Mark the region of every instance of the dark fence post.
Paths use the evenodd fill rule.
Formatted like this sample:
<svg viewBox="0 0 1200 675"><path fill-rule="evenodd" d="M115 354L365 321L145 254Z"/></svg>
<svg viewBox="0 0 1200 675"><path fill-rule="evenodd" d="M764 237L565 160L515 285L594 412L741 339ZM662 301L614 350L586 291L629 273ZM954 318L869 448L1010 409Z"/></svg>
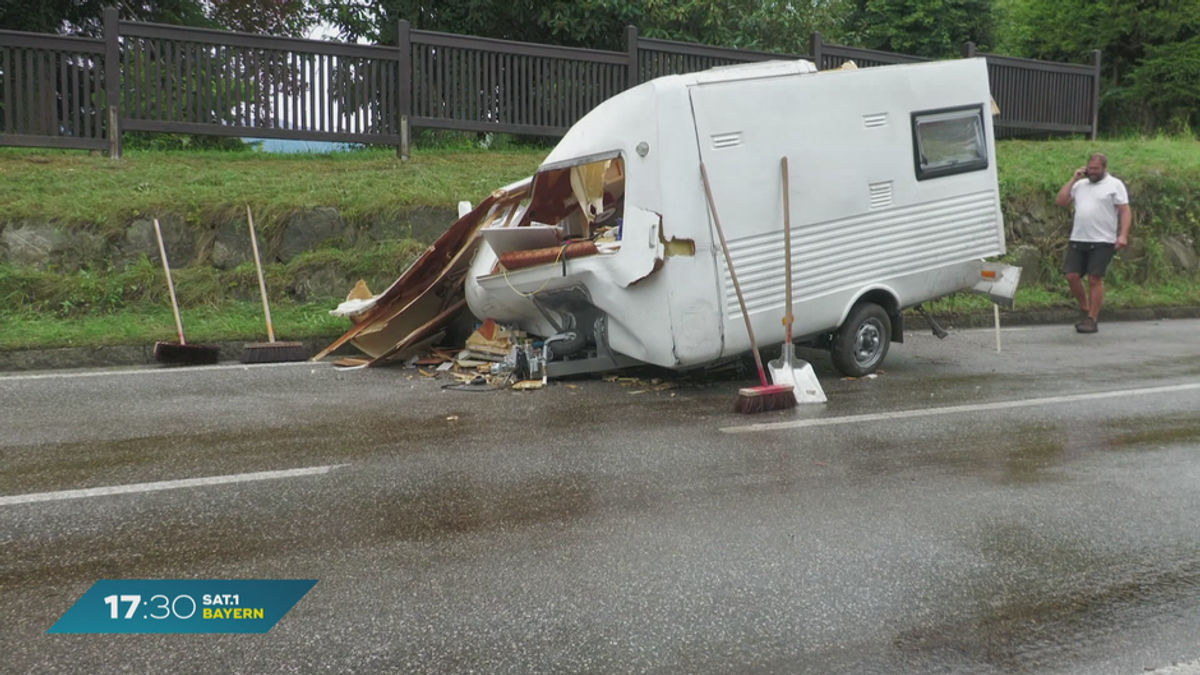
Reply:
<svg viewBox="0 0 1200 675"><path fill-rule="evenodd" d="M639 33L637 27L633 25L629 25L626 29L626 38L627 50L629 61L627 79L627 89L637 86L640 82L639 48Z"/></svg>
<svg viewBox="0 0 1200 675"><path fill-rule="evenodd" d="M1099 99L1101 83L1101 54L1100 50L1093 50L1092 55L1092 59L1094 71L1093 80L1092 113L1092 125L1091 140L1096 140L1098 129Z"/></svg>
<svg viewBox="0 0 1200 675"><path fill-rule="evenodd" d="M813 32L810 36L810 55L818 71L822 69L823 47L823 41L820 32Z"/></svg>
<svg viewBox="0 0 1200 675"><path fill-rule="evenodd" d="M410 118L412 111L412 92L413 70L411 35L409 21L405 20L398 21L397 41L399 50L397 111L400 140L397 150L398 156L402 161L406 161L410 158L411 150L411 141Z"/></svg>
<svg viewBox="0 0 1200 675"><path fill-rule="evenodd" d="M114 7L105 9L103 17L103 31L105 43L104 76L105 102L104 109L96 112L106 116L108 125L109 157L113 159L119 159L122 153L120 115L121 89L120 68L119 19L118 10Z"/></svg>
<svg viewBox="0 0 1200 675"><path fill-rule="evenodd" d="M977 52L976 49L976 45L973 41L969 41L963 44L962 54L963 58L967 59L975 57Z"/></svg>

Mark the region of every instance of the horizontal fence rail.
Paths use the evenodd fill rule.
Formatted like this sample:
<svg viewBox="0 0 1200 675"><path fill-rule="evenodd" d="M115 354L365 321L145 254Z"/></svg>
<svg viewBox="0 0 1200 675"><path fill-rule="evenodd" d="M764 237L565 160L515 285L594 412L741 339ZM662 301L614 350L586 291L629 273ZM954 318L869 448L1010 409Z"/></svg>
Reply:
<svg viewBox="0 0 1200 675"><path fill-rule="evenodd" d="M809 56L793 56L766 52L717 47L665 40L641 38L638 42L638 54L639 80L644 81L663 76L704 71L715 67L784 59L807 59Z"/></svg>
<svg viewBox="0 0 1200 675"><path fill-rule="evenodd" d="M811 35L809 56L787 55L639 37L636 27L627 27L624 53L533 44L410 29L408 21L399 21L396 45L361 45L122 21L111 8L104 15L104 39L0 31L0 145L103 149L119 157L122 130L393 145L406 158L412 127L555 136L562 134L589 111L620 92L657 77L701 71L716 67L773 60L810 59L822 70L838 68L852 60L859 68L928 61L921 57L825 43L818 32ZM993 96L1002 111L996 119L997 136L1062 133L1095 133L1098 124L1099 52L1088 65L1063 64L978 53L968 42L962 56L986 58Z"/></svg>

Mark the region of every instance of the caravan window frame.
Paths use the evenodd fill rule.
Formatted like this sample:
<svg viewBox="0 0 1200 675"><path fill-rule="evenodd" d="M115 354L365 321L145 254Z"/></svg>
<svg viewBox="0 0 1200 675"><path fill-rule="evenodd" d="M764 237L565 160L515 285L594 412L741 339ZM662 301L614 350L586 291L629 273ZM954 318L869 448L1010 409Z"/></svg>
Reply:
<svg viewBox="0 0 1200 675"><path fill-rule="evenodd" d="M976 104L965 106L926 110L913 112L911 116L914 168L918 181L971 172L986 170L989 166L990 151L984 118L984 104ZM981 154L974 159L941 164L929 165L926 160L922 142L921 125L925 123L957 119L972 119L976 124L976 149Z"/></svg>

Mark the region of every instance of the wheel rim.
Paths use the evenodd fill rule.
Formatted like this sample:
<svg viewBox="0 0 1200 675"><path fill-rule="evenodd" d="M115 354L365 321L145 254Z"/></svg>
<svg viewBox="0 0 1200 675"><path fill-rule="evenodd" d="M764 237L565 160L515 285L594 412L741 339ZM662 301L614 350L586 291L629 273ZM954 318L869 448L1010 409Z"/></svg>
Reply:
<svg viewBox="0 0 1200 675"><path fill-rule="evenodd" d="M881 358L884 345L883 340L883 326L877 319L870 319L862 324L856 334L854 352L854 358L858 366L865 369L874 366Z"/></svg>

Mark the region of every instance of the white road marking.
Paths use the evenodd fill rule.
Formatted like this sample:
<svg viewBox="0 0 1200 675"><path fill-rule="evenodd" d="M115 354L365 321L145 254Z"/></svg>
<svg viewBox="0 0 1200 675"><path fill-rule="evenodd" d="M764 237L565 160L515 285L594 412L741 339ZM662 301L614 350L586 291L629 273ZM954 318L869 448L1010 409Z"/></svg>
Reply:
<svg viewBox="0 0 1200 675"><path fill-rule="evenodd" d="M110 376L151 375L176 374L226 370L308 366L313 367L329 367L331 363L303 361L304 362L291 362L252 364L223 364L203 366L182 366L125 370L116 370L50 373L26 375L0 376L0 382L84 378Z"/></svg>
<svg viewBox="0 0 1200 675"><path fill-rule="evenodd" d="M1185 391L1200 390L1200 382L1170 386L1112 391L977 404L854 415L838 417L809 419L722 428L724 433L742 433L849 424L985 411L1030 407L1123 397L1145 396Z"/></svg>
<svg viewBox="0 0 1200 675"><path fill-rule="evenodd" d="M24 494L25 495L0 496L0 506L6 506L42 502L124 494L140 493L185 488L268 480L324 474L348 464L341 464L295 469L249 473L221 476L153 482L84 489Z"/></svg>

